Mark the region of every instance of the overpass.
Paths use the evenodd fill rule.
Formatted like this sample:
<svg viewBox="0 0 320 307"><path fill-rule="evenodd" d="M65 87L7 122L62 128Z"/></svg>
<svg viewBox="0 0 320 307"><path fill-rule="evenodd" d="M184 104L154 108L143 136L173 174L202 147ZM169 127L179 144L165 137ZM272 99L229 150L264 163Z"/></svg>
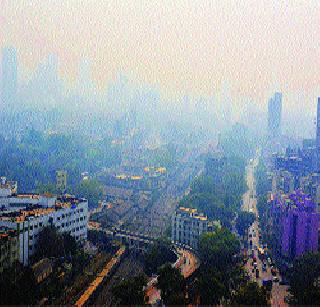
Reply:
<svg viewBox="0 0 320 307"><path fill-rule="evenodd" d="M150 236L147 235L142 233L136 232L132 232L124 230L118 229L113 230L115 231L104 230L106 236L113 240L116 240L121 242L121 244L125 245L130 249L132 249L142 251L146 251L148 247L152 244L153 244L156 239L156 237Z"/></svg>

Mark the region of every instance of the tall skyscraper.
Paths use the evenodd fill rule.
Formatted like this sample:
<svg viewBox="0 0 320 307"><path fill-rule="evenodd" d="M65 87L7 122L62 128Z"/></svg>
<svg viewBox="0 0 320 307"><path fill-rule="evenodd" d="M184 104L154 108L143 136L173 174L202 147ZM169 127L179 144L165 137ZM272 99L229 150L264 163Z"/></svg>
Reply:
<svg viewBox="0 0 320 307"><path fill-rule="evenodd" d="M278 92L276 92L272 98L270 98L268 105L268 134L270 138L280 137L281 133L281 123L282 103L282 94Z"/></svg>
<svg viewBox="0 0 320 307"><path fill-rule="evenodd" d="M2 108L5 108L11 105L16 101L17 87L17 56L16 49L12 47L7 47L2 50L2 87L1 96Z"/></svg>
<svg viewBox="0 0 320 307"><path fill-rule="evenodd" d="M320 97L318 97L317 110L317 125L316 138L316 142L317 152L320 153Z"/></svg>

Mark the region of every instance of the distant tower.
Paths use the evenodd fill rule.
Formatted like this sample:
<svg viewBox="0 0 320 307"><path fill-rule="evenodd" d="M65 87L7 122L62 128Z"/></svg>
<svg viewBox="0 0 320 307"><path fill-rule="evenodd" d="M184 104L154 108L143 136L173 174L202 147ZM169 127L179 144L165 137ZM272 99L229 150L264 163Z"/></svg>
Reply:
<svg viewBox="0 0 320 307"><path fill-rule="evenodd" d="M282 104L282 94L278 92L276 92L272 98L270 98L268 105L268 134L270 138L275 138L280 136L281 134L281 124Z"/></svg>
<svg viewBox="0 0 320 307"><path fill-rule="evenodd" d="M317 165L317 171L320 171L320 97L318 97L317 108L317 122L316 139L316 158L317 162L316 167Z"/></svg>
<svg viewBox="0 0 320 307"><path fill-rule="evenodd" d="M17 86L17 56L16 49L12 47L7 47L2 50L2 88L2 95L1 99L2 103L2 107L9 107L13 105L16 100Z"/></svg>
<svg viewBox="0 0 320 307"><path fill-rule="evenodd" d="M317 123L316 138L316 142L317 150L320 154L320 97L318 97L317 110Z"/></svg>
<svg viewBox="0 0 320 307"><path fill-rule="evenodd" d="M61 193L65 193L66 192L67 184L67 172L63 170L58 170L60 171L56 171L56 186L57 190Z"/></svg>

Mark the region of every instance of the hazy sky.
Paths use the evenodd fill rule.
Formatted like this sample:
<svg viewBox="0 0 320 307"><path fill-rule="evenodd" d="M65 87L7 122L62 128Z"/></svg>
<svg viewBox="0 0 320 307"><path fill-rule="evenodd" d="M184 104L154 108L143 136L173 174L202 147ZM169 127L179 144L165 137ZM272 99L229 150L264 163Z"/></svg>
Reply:
<svg viewBox="0 0 320 307"><path fill-rule="evenodd" d="M265 102L268 95L275 90L283 90L285 99L287 93L297 93L313 100L318 91L320 80L320 1L281 1L277 0L241 1L185 1L171 0L149 1L65 0L40 0L36 1L18 0L0 0L0 45L15 45L18 49L20 63L29 69L33 69L48 53L56 53L60 59L60 72L65 78L72 80L77 72L77 66L81 57L86 57L92 60L94 78L101 85L115 76L120 70L141 81L158 85L165 91L172 93L189 92L198 95L208 95L220 88L225 80L235 95L251 97L256 101Z"/></svg>

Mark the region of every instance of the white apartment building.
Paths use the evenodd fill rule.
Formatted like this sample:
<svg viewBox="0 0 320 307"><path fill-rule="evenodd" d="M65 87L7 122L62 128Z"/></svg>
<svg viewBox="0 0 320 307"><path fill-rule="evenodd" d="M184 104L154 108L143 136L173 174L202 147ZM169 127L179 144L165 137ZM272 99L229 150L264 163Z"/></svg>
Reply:
<svg viewBox="0 0 320 307"><path fill-rule="evenodd" d="M199 239L202 233L208 232L208 218L203 214L197 212L197 209L188 208L180 207L175 212L172 218L172 231L171 240L175 243L186 245L191 247L194 249L198 249L199 245Z"/></svg>
<svg viewBox="0 0 320 307"><path fill-rule="evenodd" d="M19 195L11 194L4 197L3 195L0 199L0 227L5 227L17 230L19 237L19 256L21 264L28 265L30 256L34 254L36 247L39 234L44 227L49 226L55 226L60 232L68 232L79 241L87 240L88 204L86 199L77 198L71 195L56 196L50 195L25 194Z"/></svg>

